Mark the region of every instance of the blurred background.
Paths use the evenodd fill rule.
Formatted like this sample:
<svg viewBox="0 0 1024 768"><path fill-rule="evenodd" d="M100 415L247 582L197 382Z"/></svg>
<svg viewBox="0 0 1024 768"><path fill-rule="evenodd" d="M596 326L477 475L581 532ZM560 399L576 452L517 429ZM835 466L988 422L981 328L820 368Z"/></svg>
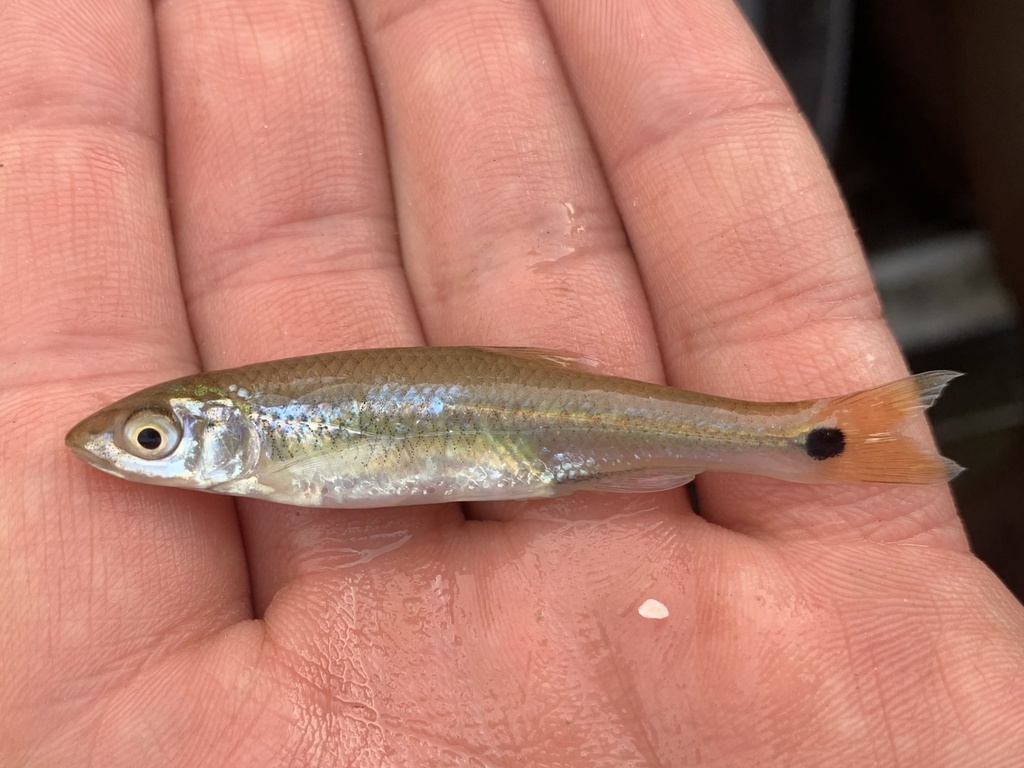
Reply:
<svg viewBox="0 0 1024 768"><path fill-rule="evenodd" d="M964 371L930 415L943 452L969 469L952 484L974 550L1024 602L1024 375L1021 310L1024 293L1024 0L737 0L775 60L829 156L864 245L889 320L915 372L939 368Z"/></svg>

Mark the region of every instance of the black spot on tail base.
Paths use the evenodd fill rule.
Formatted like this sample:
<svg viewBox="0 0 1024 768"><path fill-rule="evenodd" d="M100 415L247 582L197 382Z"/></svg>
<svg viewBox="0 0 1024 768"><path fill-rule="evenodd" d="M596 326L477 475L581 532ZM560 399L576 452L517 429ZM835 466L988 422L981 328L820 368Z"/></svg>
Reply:
<svg viewBox="0 0 1024 768"><path fill-rule="evenodd" d="M805 443L805 450L812 459L819 460L825 460L842 454L845 448L845 436L841 429L829 427L818 427L811 430L807 435Z"/></svg>

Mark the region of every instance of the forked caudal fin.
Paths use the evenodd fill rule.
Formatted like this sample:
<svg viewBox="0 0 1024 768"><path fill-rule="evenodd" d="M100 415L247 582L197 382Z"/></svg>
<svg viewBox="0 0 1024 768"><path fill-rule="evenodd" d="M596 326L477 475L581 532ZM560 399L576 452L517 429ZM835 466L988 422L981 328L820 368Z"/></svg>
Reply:
<svg viewBox="0 0 1024 768"><path fill-rule="evenodd" d="M806 439L806 451L812 458L821 459L821 478L829 482L853 482L923 484L947 482L963 470L958 464L939 455L926 445L900 433L900 428L907 417L925 410L935 402L947 384L961 374L949 371L934 371L913 376L858 393L821 401L816 418L823 425L811 430Z"/></svg>

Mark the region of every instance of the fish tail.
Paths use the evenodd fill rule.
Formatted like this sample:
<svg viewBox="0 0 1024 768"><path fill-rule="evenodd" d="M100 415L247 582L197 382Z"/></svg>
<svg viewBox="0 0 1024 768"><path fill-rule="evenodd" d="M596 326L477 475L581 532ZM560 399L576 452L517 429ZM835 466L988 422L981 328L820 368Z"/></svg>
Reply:
<svg viewBox="0 0 1024 768"><path fill-rule="evenodd" d="M823 426L812 427L806 438L806 449L809 456L820 460L822 477L830 482L845 483L853 482L919 484L947 482L962 471L962 467L915 440L900 433L899 428L908 416L922 412L934 403L948 383L961 374L949 371L934 371L920 374L861 392L821 401L815 421Z"/></svg>

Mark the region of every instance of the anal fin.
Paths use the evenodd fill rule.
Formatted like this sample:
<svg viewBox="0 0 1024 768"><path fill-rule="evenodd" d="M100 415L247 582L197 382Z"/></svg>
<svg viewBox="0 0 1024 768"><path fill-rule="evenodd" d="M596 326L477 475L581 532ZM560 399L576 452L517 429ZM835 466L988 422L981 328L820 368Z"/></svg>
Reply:
<svg viewBox="0 0 1024 768"><path fill-rule="evenodd" d="M572 491L583 491L629 493L645 493L672 489L682 486L692 481L700 469L675 468L670 470L664 469L649 469L621 472L582 479L558 484L569 486Z"/></svg>

